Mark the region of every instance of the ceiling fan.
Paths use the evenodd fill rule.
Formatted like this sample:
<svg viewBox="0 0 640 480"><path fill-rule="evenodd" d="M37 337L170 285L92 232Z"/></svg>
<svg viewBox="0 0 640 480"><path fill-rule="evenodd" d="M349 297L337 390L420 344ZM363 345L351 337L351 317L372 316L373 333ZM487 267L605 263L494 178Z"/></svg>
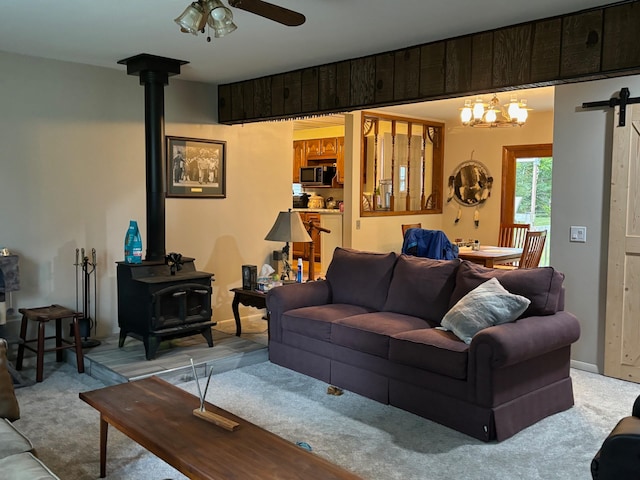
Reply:
<svg viewBox="0 0 640 480"><path fill-rule="evenodd" d="M229 0L229 5L232 7L241 9L288 26L298 26L303 24L307 20L303 14L260 0Z"/></svg>
<svg viewBox="0 0 640 480"><path fill-rule="evenodd" d="M200 32L204 33L206 25L214 30L214 37L218 38L234 31L237 27L233 22L233 15L230 9L224 6L220 0L199 0L191 3L179 17L174 20L181 28L181 32L196 34ZM307 20L304 15L289 9L272 4L262 0L228 0L229 6L249 12L288 26L300 26ZM210 35L206 40L211 41Z"/></svg>

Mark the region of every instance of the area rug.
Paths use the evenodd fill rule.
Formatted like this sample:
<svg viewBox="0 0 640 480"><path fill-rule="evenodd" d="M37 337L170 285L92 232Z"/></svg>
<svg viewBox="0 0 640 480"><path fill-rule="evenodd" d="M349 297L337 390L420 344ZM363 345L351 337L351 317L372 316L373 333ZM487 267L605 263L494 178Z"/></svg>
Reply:
<svg viewBox="0 0 640 480"><path fill-rule="evenodd" d="M399 409L381 404L349 392L339 396L327 395L327 384L266 362L212 376L207 400L295 443L304 442L317 454L367 479L479 479L589 479L589 463L605 437L620 418L629 414L634 400L640 392L639 385L572 369L576 402L574 408L543 420L501 443L484 443ZM100 382L86 375L78 374L70 364L46 364L45 381L17 391L23 417L16 423L33 441L40 457L63 479L96 479L99 472L99 417L97 412L78 399L78 392L103 387ZM111 427L109 431L107 479L181 479L185 477ZM186 379L177 386L195 394L196 383ZM216 461L215 444L211 446L211 462Z"/></svg>

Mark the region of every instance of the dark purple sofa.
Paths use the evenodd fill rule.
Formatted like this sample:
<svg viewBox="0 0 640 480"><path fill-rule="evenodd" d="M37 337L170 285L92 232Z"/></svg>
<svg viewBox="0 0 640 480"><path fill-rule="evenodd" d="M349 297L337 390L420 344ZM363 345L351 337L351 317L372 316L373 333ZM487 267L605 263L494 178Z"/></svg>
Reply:
<svg viewBox="0 0 640 480"><path fill-rule="evenodd" d="M266 297L270 316L269 358L272 362L384 403L393 405L437 422L484 441L503 440L547 416L570 408L574 404L571 378L569 374L571 344L579 338L580 328L576 318L564 310L563 275L551 267L515 270L488 269L462 260L434 260L391 253L373 253L337 248L324 280L273 288ZM468 345L451 332L437 328L446 312L469 292L494 276L511 293L526 297L532 302L518 320L483 329L474 335Z"/></svg>

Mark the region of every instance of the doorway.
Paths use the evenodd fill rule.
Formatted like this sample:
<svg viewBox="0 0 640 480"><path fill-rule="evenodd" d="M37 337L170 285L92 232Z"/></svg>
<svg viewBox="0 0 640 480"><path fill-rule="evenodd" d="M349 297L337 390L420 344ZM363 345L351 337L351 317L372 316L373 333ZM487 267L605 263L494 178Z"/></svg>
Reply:
<svg viewBox="0 0 640 480"><path fill-rule="evenodd" d="M536 231L547 230L547 238L540 263L540 267L549 265L549 248L551 232L551 195L552 187L551 178L553 161L552 154L552 144L535 144L529 145L503 146L502 173L501 223L507 224L514 223L525 223L531 225L531 229Z"/></svg>

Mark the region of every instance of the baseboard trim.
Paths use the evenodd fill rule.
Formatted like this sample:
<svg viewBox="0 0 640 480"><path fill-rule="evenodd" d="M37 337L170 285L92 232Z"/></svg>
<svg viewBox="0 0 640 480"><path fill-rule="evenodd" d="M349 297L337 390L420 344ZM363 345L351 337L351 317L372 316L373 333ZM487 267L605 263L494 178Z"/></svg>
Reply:
<svg viewBox="0 0 640 480"><path fill-rule="evenodd" d="M570 363L570 367L573 368L584 371L597 374L601 374L603 373L599 371L599 369L597 365L579 361L575 360L571 360Z"/></svg>

